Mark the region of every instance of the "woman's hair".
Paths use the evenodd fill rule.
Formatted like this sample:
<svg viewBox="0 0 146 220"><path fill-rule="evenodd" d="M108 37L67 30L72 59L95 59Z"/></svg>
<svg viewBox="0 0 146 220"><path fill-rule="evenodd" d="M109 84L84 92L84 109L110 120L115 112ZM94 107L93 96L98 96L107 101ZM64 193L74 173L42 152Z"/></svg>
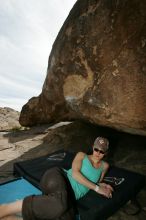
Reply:
<svg viewBox="0 0 146 220"><path fill-rule="evenodd" d="M105 151L103 152L107 152L109 148L109 142L107 138L101 137L97 137L94 142L93 147L96 148L100 148L98 149Z"/></svg>

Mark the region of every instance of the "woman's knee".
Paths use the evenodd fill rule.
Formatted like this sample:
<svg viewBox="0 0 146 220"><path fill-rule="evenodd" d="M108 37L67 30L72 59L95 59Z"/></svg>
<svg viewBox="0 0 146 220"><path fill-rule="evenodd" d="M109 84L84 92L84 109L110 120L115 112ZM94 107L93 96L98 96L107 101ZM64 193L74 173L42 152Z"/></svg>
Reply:
<svg viewBox="0 0 146 220"><path fill-rule="evenodd" d="M66 189L66 185L64 177L60 169L61 168L55 167L53 168L52 168L46 171L42 178L40 182L40 186L43 192L43 193L47 194L56 192L57 191L61 191Z"/></svg>

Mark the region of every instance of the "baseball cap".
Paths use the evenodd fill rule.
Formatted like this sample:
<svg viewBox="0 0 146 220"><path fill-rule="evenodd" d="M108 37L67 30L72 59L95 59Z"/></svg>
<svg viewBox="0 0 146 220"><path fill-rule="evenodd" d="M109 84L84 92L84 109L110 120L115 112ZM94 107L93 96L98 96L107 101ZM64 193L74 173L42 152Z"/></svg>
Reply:
<svg viewBox="0 0 146 220"><path fill-rule="evenodd" d="M109 142L107 138L101 137L97 137L94 142L93 146L94 148L98 148L99 149L104 151L102 152L104 152L108 151L109 147Z"/></svg>

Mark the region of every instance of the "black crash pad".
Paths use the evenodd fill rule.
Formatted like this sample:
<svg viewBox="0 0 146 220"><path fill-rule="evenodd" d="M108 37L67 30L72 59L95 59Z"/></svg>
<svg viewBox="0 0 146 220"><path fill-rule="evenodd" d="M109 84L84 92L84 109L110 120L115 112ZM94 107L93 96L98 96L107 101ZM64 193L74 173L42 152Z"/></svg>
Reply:
<svg viewBox="0 0 146 220"><path fill-rule="evenodd" d="M124 178L124 181L120 185L114 186L114 191L112 199L108 199L90 190L84 197L77 201L77 208L78 208L81 220L102 220L106 219L118 210L122 206L128 201L134 198L140 190L144 187L145 183L145 178L143 175L123 169L117 167L111 166L109 170L106 175L108 177ZM67 169L71 168L72 161L76 153L62 150L60 150L51 154L38 158L21 162L14 163L14 174L18 176L22 176L39 188L39 183L42 176L46 170L52 167L57 166Z"/></svg>

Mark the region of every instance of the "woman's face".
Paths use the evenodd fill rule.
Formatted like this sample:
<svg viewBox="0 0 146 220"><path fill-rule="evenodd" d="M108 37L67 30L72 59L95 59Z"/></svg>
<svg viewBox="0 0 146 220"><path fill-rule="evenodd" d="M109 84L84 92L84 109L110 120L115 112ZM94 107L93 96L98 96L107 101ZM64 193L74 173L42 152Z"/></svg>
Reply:
<svg viewBox="0 0 146 220"><path fill-rule="evenodd" d="M105 154L105 152L101 151L103 150L96 147L93 147L93 156L96 160L100 161L104 156Z"/></svg>

